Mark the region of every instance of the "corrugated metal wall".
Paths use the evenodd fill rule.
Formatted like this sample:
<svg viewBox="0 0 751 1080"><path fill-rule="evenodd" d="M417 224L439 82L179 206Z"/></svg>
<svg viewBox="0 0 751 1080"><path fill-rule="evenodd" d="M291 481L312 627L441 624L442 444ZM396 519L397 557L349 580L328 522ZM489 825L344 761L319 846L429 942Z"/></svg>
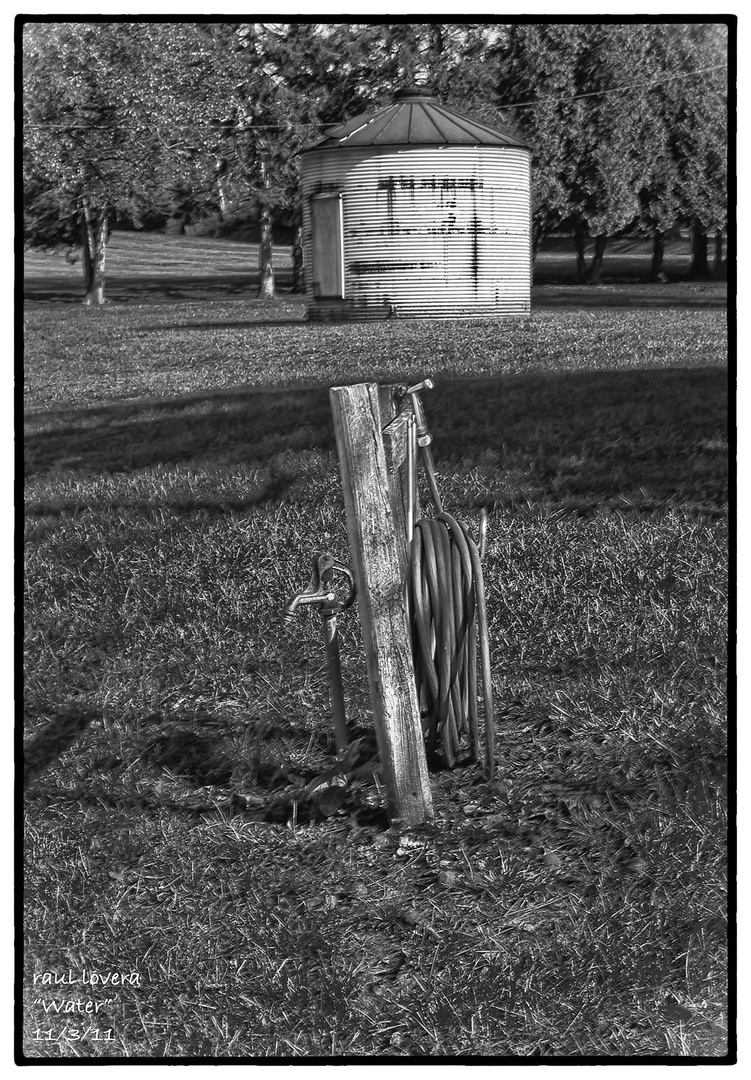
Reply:
<svg viewBox="0 0 751 1080"><path fill-rule="evenodd" d="M310 203L314 195L343 192L344 299L356 314L385 314L391 306L398 317L480 317L527 314L530 309L531 268L530 249L530 155L524 148L459 147L377 148L369 147L307 152L302 159L304 222L304 255L310 307L314 308L315 253L312 245Z"/></svg>

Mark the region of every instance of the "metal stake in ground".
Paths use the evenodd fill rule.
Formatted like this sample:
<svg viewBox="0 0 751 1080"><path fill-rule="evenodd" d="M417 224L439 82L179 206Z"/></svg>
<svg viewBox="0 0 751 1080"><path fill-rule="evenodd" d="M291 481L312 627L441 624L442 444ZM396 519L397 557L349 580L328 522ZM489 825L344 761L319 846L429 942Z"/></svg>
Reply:
<svg viewBox="0 0 751 1080"><path fill-rule="evenodd" d="M311 579L306 589L290 598L283 612L284 621L290 624L298 608L302 605L312 605L319 608L328 669L333 721L337 752L343 751L349 743L349 735L346 718L337 627L337 613L351 606L355 597L354 579L351 570L328 554L313 556ZM332 577L336 571L347 579L349 590L345 600L340 601L332 585Z"/></svg>
<svg viewBox="0 0 751 1080"><path fill-rule="evenodd" d="M420 396L421 392L425 390L431 390L435 387L433 381L428 378L419 383L406 388L405 395L411 399L416 428L416 442L424 461L426 477L433 502L438 513L442 510L442 500L436 483L435 470L431 447L432 437L428 429L425 413Z"/></svg>

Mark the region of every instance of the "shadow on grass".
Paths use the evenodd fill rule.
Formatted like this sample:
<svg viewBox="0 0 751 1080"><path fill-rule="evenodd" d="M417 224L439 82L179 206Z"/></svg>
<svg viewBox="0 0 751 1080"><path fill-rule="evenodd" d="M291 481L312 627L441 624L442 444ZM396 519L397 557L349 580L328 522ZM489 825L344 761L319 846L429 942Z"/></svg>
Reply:
<svg viewBox="0 0 751 1080"><path fill-rule="evenodd" d="M727 288L721 285L655 285L635 284L629 285L577 286L558 284L535 286L532 291L532 310L539 310L564 308L582 310L614 308L624 309L681 309L688 310L725 309L727 305ZM299 314L292 316L280 314L278 318L248 318L236 321L204 321L189 324L191 330L223 330L265 326L297 325L317 331L322 324L306 320L305 298L297 294L288 294L280 297L286 304L299 304ZM185 328L185 323L161 322L141 325L138 331L142 333ZM351 319L348 324L360 321L368 321Z"/></svg>
<svg viewBox="0 0 751 1080"><path fill-rule="evenodd" d="M345 765L336 759L333 739L325 733L256 716L240 738L232 725L208 712L196 715L159 710L137 720L138 734L123 756L112 752L103 728L93 735L89 729L97 714L69 705L57 708L55 718L45 724L24 745L24 787L36 801L52 803L70 798L78 805L104 805L121 809L132 804L146 812L168 808L194 815L201 813L241 813L252 820L283 824L295 813L299 822L321 822L337 810L345 811L359 824L384 829L389 826L385 809L360 804L353 788L330 809L320 803L321 790L314 796L304 786L319 780L323 783ZM353 726L346 767L352 780L370 775L377 766L377 747L374 732ZM132 786L122 783L136 764L141 768L145 782L134 800ZM59 760L75 745L75 757ZM52 784L43 773L52 768ZM56 782L62 776L67 781L62 789ZM252 798L237 792L240 785Z"/></svg>
<svg viewBox="0 0 751 1080"><path fill-rule="evenodd" d="M23 782L25 788L36 779L81 737L95 718L95 713L75 706L62 706L53 719L44 724L24 746L23 754L24 774Z"/></svg>
<svg viewBox="0 0 751 1080"><path fill-rule="evenodd" d="M663 308L698 309L724 309L727 305L727 286L713 283L699 284L688 283L656 284L632 283L605 284L598 286L580 286L560 283L552 279L548 282L536 283L532 291L532 309L561 308L592 309L613 307L650 309Z"/></svg>
<svg viewBox="0 0 751 1080"><path fill-rule="evenodd" d="M104 295L109 302L120 304L159 304L228 299L252 299L257 297L260 275L256 272L247 274L221 274L185 276L157 275L107 275ZM24 277L24 301L30 303L81 303L86 292L79 276L65 274ZM290 288L293 281L290 271L276 271L277 286L282 290Z"/></svg>
<svg viewBox="0 0 751 1080"><path fill-rule="evenodd" d="M700 368L516 375L489 379L447 380L425 399L439 471L465 476L475 469L492 478L490 498L507 503L517 497L558 501L586 496L609 498L641 489L647 501L686 500L721 507L727 498L727 373L723 368ZM214 461L250 462L271 466L271 479L265 478L257 490L240 500L239 510L262 501L283 501L299 470L298 454L313 451L334 452L335 442L327 388L227 392L156 401L129 402L89 409L30 414L24 452L27 476L59 469L111 473L191 461L204 466Z"/></svg>
<svg viewBox="0 0 751 1080"><path fill-rule="evenodd" d="M552 308L593 309L606 307L629 308L673 308L690 309L723 308L727 306L727 284L713 282L689 282L647 283L638 280L622 281L614 279L597 286L577 285L568 275L545 271L537 273L531 296L533 310ZM108 302L117 305L138 304L164 305L208 301L258 299L259 273L239 274L180 276L160 275L128 276L113 274L107 278L105 293ZM25 277L24 284L24 301L30 304L81 304L85 289L79 279L69 274ZM275 277L280 299L300 305L299 321L304 321L305 297L291 292L292 278L288 271L278 271ZM239 327L247 325L247 320L235 323L197 323L194 328ZM263 326L299 320L282 315L278 320L270 319ZM154 325L143 329L162 330L170 326Z"/></svg>
<svg viewBox="0 0 751 1080"><path fill-rule="evenodd" d="M276 327L294 325L306 328L316 326L306 321L304 310L301 309L300 316L260 319L262 318L250 318L233 321L223 320L219 321L191 322L187 327L185 322L179 322L144 324L139 327L139 334L174 330L183 331L189 328L191 332L203 330L220 330L243 329L263 327Z"/></svg>
<svg viewBox="0 0 751 1080"><path fill-rule="evenodd" d="M192 514L200 511L206 518L219 517L228 513L244 513L264 505L282 502L292 486L293 480L288 476L274 476L268 481L260 484L252 490L250 496L242 499L228 497L223 495L213 499L194 497L187 499L171 499L169 503L170 510L175 514ZM27 519L55 517L65 517L80 507L80 502L59 501L52 503L42 501L27 507L25 511ZM162 502L141 502L112 500L107 503L108 512L123 510L130 512L150 513L157 506L163 506ZM43 528L37 535L41 535L47 530Z"/></svg>
<svg viewBox="0 0 751 1080"><path fill-rule="evenodd" d="M262 462L284 451L334 446L327 388L311 390L259 390L191 396L167 400L129 402L90 409L31 415L28 420L54 421L54 429L28 435L25 440L25 461L27 475L46 470L74 468L97 472L114 472L220 456Z"/></svg>

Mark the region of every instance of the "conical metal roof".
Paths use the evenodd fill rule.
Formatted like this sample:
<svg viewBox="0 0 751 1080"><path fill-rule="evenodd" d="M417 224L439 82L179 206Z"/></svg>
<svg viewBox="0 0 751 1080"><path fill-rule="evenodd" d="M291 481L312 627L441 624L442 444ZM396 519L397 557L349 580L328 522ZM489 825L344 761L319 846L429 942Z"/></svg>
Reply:
<svg viewBox="0 0 751 1080"><path fill-rule="evenodd" d="M364 113L342 124L329 128L321 139L305 147L302 152L313 150L333 150L353 147L380 146L454 145L512 147L528 148L526 144L507 134L444 106L428 87L412 87L399 92L393 104L372 113Z"/></svg>

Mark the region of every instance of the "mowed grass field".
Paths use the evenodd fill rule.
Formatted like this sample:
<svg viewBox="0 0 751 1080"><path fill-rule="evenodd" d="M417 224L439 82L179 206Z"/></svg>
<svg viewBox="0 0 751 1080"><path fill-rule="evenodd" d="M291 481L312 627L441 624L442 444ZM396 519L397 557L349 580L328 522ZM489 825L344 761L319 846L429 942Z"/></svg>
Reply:
<svg viewBox="0 0 751 1080"><path fill-rule="evenodd" d="M107 254L107 295L115 303L155 304L244 298L258 285L259 245L247 240L205 236L116 231L111 234ZM645 307L724 307L727 291L725 282L687 281L691 263L690 244L686 237L666 241L663 283L647 283L651 264L651 245L640 239L611 239L608 243L601 286L576 285L576 260L572 238L551 237L545 241L535 263L533 301L537 308L575 304L581 308L636 306ZM60 253L31 250L24 253L24 298L29 305L77 303L84 295L80 263L63 258ZM291 288L293 273L292 249L288 246L276 245L274 260L277 284L283 291ZM303 315L299 297L296 314Z"/></svg>
<svg viewBox="0 0 751 1080"><path fill-rule="evenodd" d="M24 1052L29 1058L382 1058L455 1057L721 1059L728 1051L726 672L728 522L726 320L720 286L674 284L640 306L637 286L613 286L614 304L542 303L528 320L308 325L296 297L264 305L232 287L186 298L180 276L214 280L190 237L190 268L171 265L180 244L142 236L145 256L178 285L156 305L133 294L98 311L36 297L25 321ZM306 584L313 551L347 556L346 529L327 389L338 382L411 380L431 374L438 386L425 400L446 507L472 526L488 507L487 584L499 766L491 784L471 765L431 775L436 823L401 837L390 831L379 779L356 606L340 618L347 710L356 740L349 765L361 768L340 806L313 798L309 787L335 765L324 657L317 617L302 612L289 632L280 617L286 598Z"/></svg>

